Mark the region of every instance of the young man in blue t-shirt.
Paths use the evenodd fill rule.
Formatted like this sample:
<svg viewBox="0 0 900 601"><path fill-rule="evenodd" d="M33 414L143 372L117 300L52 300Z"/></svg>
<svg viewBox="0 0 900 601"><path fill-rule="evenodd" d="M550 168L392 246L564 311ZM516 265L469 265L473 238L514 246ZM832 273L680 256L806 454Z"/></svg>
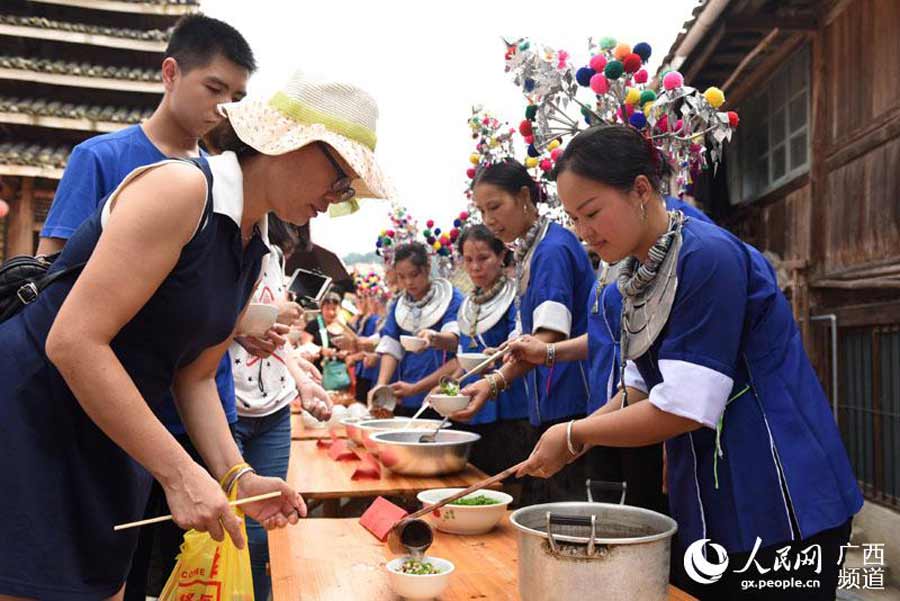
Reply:
<svg viewBox="0 0 900 601"><path fill-rule="evenodd" d="M217 109L218 104L240 100L245 94L247 80L256 67L253 53L243 36L227 23L196 13L181 19L174 28L162 64L162 79L165 90L162 100L149 119L115 132L90 138L73 149L43 228L37 254L47 255L59 252L82 223L95 212L108 195L136 168L170 158L196 157L202 154L197 142L224 119ZM158 528L149 588L147 571L154 539L153 529L143 533L126 588L125 598L144 601L146 594L157 595L162 587L155 582L166 577L173 566L182 535L176 527ZM230 359L225 355L215 376L220 397L230 424L237 421L234 387ZM190 453L203 464L190 441L171 398L157 411L160 419ZM147 512L150 517L168 512L161 488L154 486Z"/></svg>

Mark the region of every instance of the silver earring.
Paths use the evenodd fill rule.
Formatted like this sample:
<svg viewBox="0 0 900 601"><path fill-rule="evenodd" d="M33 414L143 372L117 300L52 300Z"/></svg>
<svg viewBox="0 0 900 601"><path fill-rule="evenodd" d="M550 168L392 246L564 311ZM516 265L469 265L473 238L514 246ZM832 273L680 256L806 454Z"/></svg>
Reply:
<svg viewBox="0 0 900 601"><path fill-rule="evenodd" d="M645 222L647 217L646 212L646 208L645 203L641 203L640 207L641 209L641 220Z"/></svg>

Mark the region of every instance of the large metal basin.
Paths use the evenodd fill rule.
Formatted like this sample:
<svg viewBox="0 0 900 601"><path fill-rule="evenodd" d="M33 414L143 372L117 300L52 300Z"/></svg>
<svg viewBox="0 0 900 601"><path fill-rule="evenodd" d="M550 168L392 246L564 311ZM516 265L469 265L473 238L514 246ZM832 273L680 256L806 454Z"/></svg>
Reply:
<svg viewBox="0 0 900 601"><path fill-rule="evenodd" d="M478 434L464 431L444 430L438 433L435 443L422 443L418 442L424 431L402 430L371 435L371 441L376 446L379 458L382 464L391 471L402 475L423 476L433 476L451 474L461 471L466 467L473 444L482 437Z"/></svg>
<svg viewBox="0 0 900 601"><path fill-rule="evenodd" d="M407 429L411 430L432 431L436 429L442 420L419 418L411 421L408 417L396 417L387 419L371 419L352 424L347 427L348 437L355 443L366 448L370 452L377 454L377 447L370 439L372 435L380 433ZM452 425L448 422L444 427L448 428Z"/></svg>

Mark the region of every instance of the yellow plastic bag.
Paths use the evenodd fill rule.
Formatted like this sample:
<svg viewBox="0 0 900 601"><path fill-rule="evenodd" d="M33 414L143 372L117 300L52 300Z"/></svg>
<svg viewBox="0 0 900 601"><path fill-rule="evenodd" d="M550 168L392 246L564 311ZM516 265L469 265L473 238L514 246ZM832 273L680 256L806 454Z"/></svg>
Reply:
<svg viewBox="0 0 900 601"><path fill-rule="evenodd" d="M234 545L226 530L225 538L221 543L216 541L207 533L191 530L186 533L176 565L159 597L159 601L254 601L252 578L248 546L240 550ZM239 507L234 507L235 512L241 520L241 530L246 543L247 537L244 516ZM229 500L235 500L237 486L232 488Z"/></svg>

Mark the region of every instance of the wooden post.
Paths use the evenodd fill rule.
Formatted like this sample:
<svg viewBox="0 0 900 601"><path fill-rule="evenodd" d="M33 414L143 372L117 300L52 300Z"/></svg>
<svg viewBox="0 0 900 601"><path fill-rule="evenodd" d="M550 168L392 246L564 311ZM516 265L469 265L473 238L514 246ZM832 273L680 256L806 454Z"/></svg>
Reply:
<svg viewBox="0 0 900 601"><path fill-rule="evenodd" d="M30 177L23 177L19 193L10 205L10 211L7 217L7 257L29 254L33 254L34 250L33 233L34 218L33 209L33 191L34 179Z"/></svg>
<svg viewBox="0 0 900 601"><path fill-rule="evenodd" d="M811 109L810 128L811 137L810 152L810 195L809 220L810 226L807 231L810 237L806 246L808 254L809 268L805 274L804 283L822 273L825 267L827 238L826 205L828 201L826 159L828 140L828 95L824 26L820 25L819 29L810 36L811 48L811 70L810 105ZM805 286L804 294L806 298L804 303L808 316L810 306L819 304L814 292ZM808 320L805 320L802 329L803 341L807 349L811 349L812 340Z"/></svg>

